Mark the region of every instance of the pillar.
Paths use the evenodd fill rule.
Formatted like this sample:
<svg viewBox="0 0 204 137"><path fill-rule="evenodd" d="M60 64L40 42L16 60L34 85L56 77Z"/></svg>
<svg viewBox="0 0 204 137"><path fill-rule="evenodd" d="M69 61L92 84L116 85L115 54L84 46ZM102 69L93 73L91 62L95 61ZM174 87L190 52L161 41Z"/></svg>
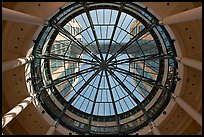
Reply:
<svg viewBox="0 0 204 137"><path fill-rule="evenodd" d="M202 135L202 128L199 133L196 135Z"/></svg>
<svg viewBox="0 0 204 137"><path fill-rule="evenodd" d="M31 57L24 57L12 60L5 62L2 63L2 72L7 71L11 69L15 68L27 63L31 62L33 60L33 56L29 56Z"/></svg>
<svg viewBox="0 0 204 137"><path fill-rule="evenodd" d="M202 115L199 113L192 107L188 104L182 99L179 97L174 93L171 94L175 102L189 115L202 127Z"/></svg>
<svg viewBox="0 0 204 137"><path fill-rule="evenodd" d="M4 129L7 131L8 135L15 135L13 133L7 125Z"/></svg>
<svg viewBox="0 0 204 137"><path fill-rule="evenodd" d="M154 135L161 135L160 131L159 130L153 121L151 123L150 121L150 126L152 131Z"/></svg>
<svg viewBox="0 0 204 137"><path fill-rule="evenodd" d="M2 7L2 20L7 20L11 21L24 23L28 24L37 25L47 25L47 21L43 21L45 20L43 19L42 18L31 15L17 11L9 9Z"/></svg>
<svg viewBox="0 0 204 137"><path fill-rule="evenodd" d="M17 105L11 110L2 117L2 128L4 127L14 118L23 110L32 102L33 98L34 97L30 96L26 98L22 101L22 102Z"/></svg>
<svg viewBox="0 0 204 137"><path fill-rule="evenodd" d="M185 65L196 69L202 71L202 62L197 60L192 59L185 57L176 57L176 60Z"/></svg>
<svg viewBox="0 0 204 137"><path fill-rule="evenodd" d="M56 129L58 125L58 121L54 121L50 128L48 130L46 134L47 135L53 135L55 131L55 129Z"/></svg>
<svg viewBox="0 0 204 137"><path fill-rule="evenodd" d="M202 17L202 6L189 10L183 12L168 16L161 20L160 23L167 25L179 23L190 21L198 19L201 19Z"/></svg>

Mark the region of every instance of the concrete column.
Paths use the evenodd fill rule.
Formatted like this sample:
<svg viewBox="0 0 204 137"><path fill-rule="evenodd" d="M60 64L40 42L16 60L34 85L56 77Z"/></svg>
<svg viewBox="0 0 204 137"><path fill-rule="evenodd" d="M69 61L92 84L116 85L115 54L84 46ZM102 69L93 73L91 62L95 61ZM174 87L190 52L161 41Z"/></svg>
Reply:
<svg viewBox="0 0 204 137"><path fill-rule="evenodd" d="M55 127L52 125L47 132L46 135L53 135L55 131L56 127Z"/></svg>
<svg viewBox="0 0 204 137"><path fill-rule="evenodd" d="M199 133L196 135L202 135L202 128Z"/></svg>
<svg viewBox="0 0 204 137"><path fill-rule="evenodd" d="M23 110L32 102L33 98L34 97L30 96L26 98L22 101L22 102L17 105L11 110L2 117L2 129L4 127L15 117Z"/></svg>
<svg viewBox="0 0 204 137"><path fill-rule="evenodd" d="M28 24L37 25L46 25L48 24L47 21L46 21L43 19L42 18L31 15L17 11L9 9L2 7L2 20L7 20L11 21L24 23Z"/></svg>
<svg viewBox="0 0 204 137"><path fill-rule="evenodd" d="M152 131L154 135L161 135L160 131L159 130L153 121L151 123L150 121L150 126Z"/></svg>
<svg viewBox="0 0 204 137"><path fill-rule="evenodd" d="M54 121L52 125L48 130L46 134L47 135L53 135L58 125L58 121Z"/></svg>
<svg viewBox="0 0 204 137"><path fill-rule="evenodd" d="M199 61L185 57L176 57L176 60L185 65L196 69L199 70L203 71L202 70L202 63L203 62Z"/></svg>
<svg viewBox="0 0 204 137"><path fill-rule="evenodd" d="M8 135L14 135L14 134L7 125L4 129L7 131Z"/></svg>
<svg viewBox="0 0 204 137"><path fill-rule="evenodd" d="M183 12L168 16L161 20L159 23L165 24L170 25L168 24L173 24L185 22L194 20L201 19L202 17L202 6L189 10Z"/></svg>
<svg viewBox="0 0 204 137"><path fill-rule="evenodd" d="M24 57L12 60L5 62L2 63L2 72L7 71L11 69L15 68L27 63L31 62L33 60L33 56L29 56L31 57Z"/></svg>
<svg viewBox="0 0 204 137"><path fill-rule="evenodd" d="M188 104L182 99L179 97L174 93L171 94L175 102L189 115L202 127L202 115L199 113L192 107Z"/></svg>

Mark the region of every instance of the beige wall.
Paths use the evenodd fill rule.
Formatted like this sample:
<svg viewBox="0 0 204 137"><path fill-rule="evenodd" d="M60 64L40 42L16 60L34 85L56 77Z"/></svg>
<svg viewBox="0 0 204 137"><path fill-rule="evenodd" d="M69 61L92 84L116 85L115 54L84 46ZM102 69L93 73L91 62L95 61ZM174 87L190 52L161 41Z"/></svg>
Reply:
<svg viewBox="0 0 204 137"><path fill-rule="evenodd" d="M8 21L2 21L2 62L25 56L28 50L32 45L33 35L36 31L38 27L33 25L17 23ZM175 35L177 44L180 48L183 56L202 61L202 21L199 20L194 21L171 25L169 27ZM25 83L24 66L2 73L2 115L3 115L28 96L27 88ZM42 117L41 115L31 103L25 110L21 113L11 122L3 130L4 134L41 134L45 134L50 126ZM202 129L199 125L193 121L191 117L179 107L177 105L165 115L161 114L164 119L158 126L159 129L162 134L197 134ZM199 112L202 113L202 76L201 78L202 72L189 67L183 66L181 64L180 70L183 74L181 78L182 80L177 84L181 84L180 98L181 97ZM47 19L51 15L61 6L65 3L63 2L58 2L54 3L50 2L27 2L23 3L19 2L3 2L3 7L5 7L37 16ZM201 3L183 2L144 2L145 5L152 10L161 18L187 10L195 7L201 5ZM60 134L57 131L56 134ZM151 132L147 134L152 134Z"/></svg>

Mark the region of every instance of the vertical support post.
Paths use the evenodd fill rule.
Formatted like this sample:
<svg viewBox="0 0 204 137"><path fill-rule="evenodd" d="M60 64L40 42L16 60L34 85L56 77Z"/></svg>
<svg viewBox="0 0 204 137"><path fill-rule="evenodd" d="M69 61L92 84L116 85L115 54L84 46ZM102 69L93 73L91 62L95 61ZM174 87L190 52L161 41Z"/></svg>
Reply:
<svg viewBox="0 0 204 137"><path fill-rule="evenodd" d="M160 131L159 130L153 121L151 122L149 123L151 124L149 124L154 135L161 135Z"/></svg>
<svg viewBox="0 0 204 137"><path fill-rule="evenodd" d="M185 65L196 69L199 70L203 71L202 70L202 63L203 62L199 61L185 57L176 57L176 60Z"/></svg>
<svg viewBox="0 0 204 137"><path fill-rule="evenodd" d="M2 128L4 127L14 118L32 102L33 98L34 97L30 96L26 98L25 98L22 102L17 105L11 110L2 117Z"/></svg>
<svg viewBox="0 0 204 137"><path fill-rule="evenodd" d="M160 21L158 22L161 24L169 25L172 24L180 23L194 20L199 19L203 18L202 17L202 6L189 10L179 13L172 15L166 17Z"/></svg>
<svg viewBox="0 0 204 137"><path fill-rule="evenodd" d="M202 115L199 113L192 107L188 104L182 99L179 97L174 93L171 94L174 100L186 113L190 116L202 127Z"/></svg>
<svg viewBox="0 0 204 137"><path fill-rule="evenodd" d="M2 63L2 72L7 71L14 68L21 66L24 64L31 62L33 60L33 56L29 56L31 57L23 57L16 59L5 62Z"/></svg>
<svg viewBox="0 0 204 137"><path fill-rule="evenodd" d="M48 130L46 134L47 135L53 135L59 123L56 119Z"/></svg>
<svg viewBox="0 0 204 137"><path fill-rule="evenodd" d="M45 22L43 18L42 20L42 18L31 15L17 11L9 9L2 7L2 20L7 20L11 21L24 23L28 24L37 25L47 25L48 23L46 20Z"/></svg>

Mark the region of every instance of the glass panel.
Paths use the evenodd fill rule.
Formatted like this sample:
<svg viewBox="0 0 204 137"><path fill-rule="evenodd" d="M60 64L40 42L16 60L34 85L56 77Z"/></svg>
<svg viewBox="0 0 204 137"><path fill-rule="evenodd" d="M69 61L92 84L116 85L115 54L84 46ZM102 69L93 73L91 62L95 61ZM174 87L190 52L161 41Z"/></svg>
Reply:
<svg viewBox="0 0 204 137"><path fill-rule="evenodd" d="M167 82L162 86L168 90L175 85L176 62L172 59L167 59L169 63L165 63L166 58L162 58L164 55L163 51L167 50L167 56L175 55L172 42L164 26L156 26L148 29L152 30L143 33L151 24L141 20L144 18L154 21L153 16L140 7L134 4L126 3L123 8L119 3L104 3L103 8L100 4L89 2L86 7L82 7L88 12L79 11L83 13L75 12L76 8L84 5L80 3L68 9L62 9L64 13L54 17L54 27L53 24L43 30L35 46L33 53L38 57L33 63L33 72L35 89L38 91L44 89L53 93L63 106L66 101L72 105L67 107L69 111L83 118L88 119L92 112L94 120L102 122L109 121L114 121L118 122L118 118L123 119L135 114L139 109L137 105L136 100L140 101L143 107L150 102L156 92L154 86L163 80ZM160 108L166 100L167 95L163 93L158 100L148 112L152 116L156 115ZM130 127L137 126L143 123L148 119L145 115L135 120L121 126L121 128L128 131ZM118 132L118 127L97 127L91 126L91 130L98 132ZM70 122L64 122L68 124L72 123L74 128L82 128L85 133L85 129L89 130L86 125L67 117L63 119ZM169 69L167 76L163 79L165 66ZM65 16L69 17L68 23L61 24ZM47 98L47 92L44 92L44 98ZM50 29L54 30L50 35ZM160 45L164 42L164 48ZM88 14L90 14L91 19L88 18ZM135 14L140 16L131 16ZM79 113L79 110L84 113Z"/></svg>

